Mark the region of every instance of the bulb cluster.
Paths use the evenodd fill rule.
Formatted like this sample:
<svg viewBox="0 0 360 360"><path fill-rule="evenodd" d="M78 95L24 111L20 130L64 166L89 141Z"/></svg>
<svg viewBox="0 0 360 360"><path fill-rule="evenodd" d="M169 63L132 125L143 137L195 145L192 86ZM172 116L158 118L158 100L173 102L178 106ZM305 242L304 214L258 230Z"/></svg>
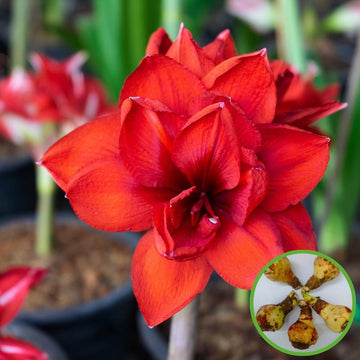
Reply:
<svg viewBox="0 0 360 360"><path fill-rule="evenodd" d="M351 311L348 307L341 305L334 305L327 302L319 297L315 297L309 294L309 292L319 287L323 284L336 278L340 272L338 268L331 262L319 256L314 259L314 269L313 274L303 286L293 272L289 259L286 257L280 259L272 264L265 272L265 276L270 280L283 282L290 285L296 290L301 288L301 292L303 299L298 300L295 292L291 291L289 295L281 302L277 304L272 304L264 305L256 312L256 319L260 327L264 331L276 331L282 328L286 317L298 304L300 308L300 315L297 321L290 325L288 332L289 340L294 348L301 349L306 349L317 342L318 338L318 334L313 322L312 309L318 313L332 332L339 333L345 329L349 321L351 315Z"/></svg>

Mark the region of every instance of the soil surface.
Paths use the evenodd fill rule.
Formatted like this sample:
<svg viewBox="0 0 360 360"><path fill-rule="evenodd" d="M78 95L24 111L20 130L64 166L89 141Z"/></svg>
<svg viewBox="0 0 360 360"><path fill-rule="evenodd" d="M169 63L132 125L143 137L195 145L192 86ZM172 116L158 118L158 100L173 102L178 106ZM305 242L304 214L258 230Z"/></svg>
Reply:
<svg viewBox="0 0 360 360"><path fill-rule="evenodd" d="M25 265L46 267L49 271L43 280L29 294L23 309L28 310L39 309L62 308L75 305L102 297L110 292L120 285L130 280L130 272L131 260L133 251L124 245L111 239L111 235L94 230L74 221L67 223L63 222L55 224L54 250L49 256L39 257L34 252L34 226L32 221L21 222L17 221L0 227L0 252L1 256L0 271L15 265Z"/></svg>

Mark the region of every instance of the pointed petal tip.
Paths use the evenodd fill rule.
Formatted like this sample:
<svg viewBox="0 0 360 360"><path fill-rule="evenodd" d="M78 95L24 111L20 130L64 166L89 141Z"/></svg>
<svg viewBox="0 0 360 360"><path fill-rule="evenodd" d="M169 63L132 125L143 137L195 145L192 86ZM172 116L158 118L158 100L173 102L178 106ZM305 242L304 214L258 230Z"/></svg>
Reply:
<svg viewBox="0 0 360 360"><path fill-rule="evenodd" d="M227 29L223 30L223 31L219 33L218 38L222 40L225 40L230 34L230 30L228 29Z"/></svg>
<svg viewBox="0 0 360 360"><path fill-rule="evenodd" d="M259 51L259 52L261 56L267 56L267 50L268 49L264 48Z"/></svg>

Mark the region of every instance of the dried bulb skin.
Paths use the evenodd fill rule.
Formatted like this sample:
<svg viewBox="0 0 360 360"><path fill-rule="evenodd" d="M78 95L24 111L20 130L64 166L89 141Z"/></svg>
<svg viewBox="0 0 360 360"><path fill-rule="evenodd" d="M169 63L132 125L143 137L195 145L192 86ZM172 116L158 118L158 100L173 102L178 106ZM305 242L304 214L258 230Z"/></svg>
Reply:
<svg viewBox="0 0 360 360"><path fill-rule="evenodd" d="M345 329L350 319L351 314L351 310L347 307L342 305L336 305L330 304L324 300L320 299L319 297L315 297L308 294L303 294L304 298L308 304L310 304L315 311L321 316L330 330L336 333L340 333Z"/></svg>
<svg viewBox="0 0 360 360"><path fill-rule="evenodd" d="M283 301L276 305L272 304L265 305L260 308L257 312L256 317L258 323L260 327L263 331L274 331L278 330L283 326L286 315L294 309L297 304L297 295L293 290Z"/></svg>
<svg viewBox="0 0 360 360"><path fill-rule="evenodd" d="M300 315L297 321L290 326L288 330L288 334L289 340L295 348L300 349L306 349L315 344L318 338L318 334L315 327L313 323L312 314L310 306L303 300L299 300L300 311Z"/></svg>
<svg viewBox="0 0 360 360"><path fill-rule="evenodd" d="M335 265L326 259L321 257L316 257L314 264L314 272L305 285L303 291L306 292L313 290L321 286L322 284L335 278L339 275L340 271Z"/></svg>
<svg viewBox="0 0 360 360"><path fill-rule="evenodd" d="M287 257L284 257L275 262L266 269L265 274L266 277L273 281L280 281L291 285L294 289L298 289L302 287L302 285L299 280L294 274L292 270L290 262Z"/></svg>

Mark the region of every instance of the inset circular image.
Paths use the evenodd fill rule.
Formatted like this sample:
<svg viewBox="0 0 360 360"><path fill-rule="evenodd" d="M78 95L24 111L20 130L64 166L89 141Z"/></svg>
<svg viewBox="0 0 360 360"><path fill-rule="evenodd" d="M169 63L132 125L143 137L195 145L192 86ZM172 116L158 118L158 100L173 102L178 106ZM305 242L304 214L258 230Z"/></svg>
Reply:
<svg viewBox="0 0 360 360"><path fill-rule="evenodd" d="M324 254L314 251L302 250L288 252L277 257L267 264L258 275L251 291L250 304L251 315L254 323L261 336L274 348L291 355L313 355L321 353L336 345L345 335L349 329L355 316L356 299L353 284L344 269L336 261Z"/></svg>

